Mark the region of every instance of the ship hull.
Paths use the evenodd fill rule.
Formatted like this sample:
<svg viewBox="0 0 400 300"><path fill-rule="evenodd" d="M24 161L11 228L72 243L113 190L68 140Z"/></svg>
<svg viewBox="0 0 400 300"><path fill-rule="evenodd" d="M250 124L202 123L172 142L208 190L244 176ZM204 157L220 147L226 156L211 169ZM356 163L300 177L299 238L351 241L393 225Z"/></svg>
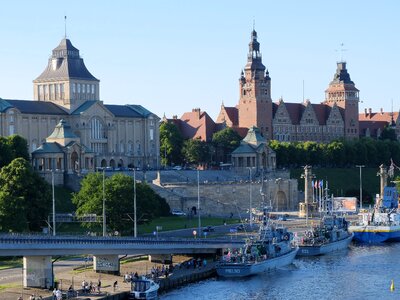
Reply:
<svg viewBox="0 0 400 300"><path fill-rule="evenodd" d="M253 275L274 270L274 269L286 266L292 263L298 251L298 248L294 248L289 252L281 256L260 262L252 263L222 263L217 266L216 269L218 275L224 277L228 277L232 278L237 277L244 277Z"/></svg>
<svg viewBox="0 0 400 300"><path fill-rule="evenodd" d="M399 225L395 226L350 226L349 230L354 233L354 240L364 243L379 243L393 241L400 241L400 226Z"/></svg>
<svg viewBox="0 0 400 300"><path fill-rule="evenodd" d="M325 244L316 246L304 246L300 245L299 248L299 252L298 250L297 256L312 256L323 255L331 252L340 250L345 249L348 247L352 240L354 236L354 232L350 236L344 239L330 243Z"/></svg>

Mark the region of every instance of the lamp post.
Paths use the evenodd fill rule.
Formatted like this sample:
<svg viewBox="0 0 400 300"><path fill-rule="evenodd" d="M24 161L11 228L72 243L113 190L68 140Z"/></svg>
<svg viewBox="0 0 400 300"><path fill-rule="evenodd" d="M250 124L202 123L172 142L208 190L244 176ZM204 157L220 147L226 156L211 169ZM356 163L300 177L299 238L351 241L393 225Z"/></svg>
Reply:
<svg viewBox="0 0 400 300"><path fill-rule="evenodd" d="M355 166L359 168L360 184L360 211L362 208L362 168L366 166L364 165L357 165Z"/></svg>
<svg viewBox="0 0 400 300"><path fill-rule="evenodd" d="M106 235L106 221L105 204L105 167L103 167L103 210L102 214L103 220L103 237L107 236Z"/></svg>
<svg viewBox="0 0 400 300"><path fill-rule="evenodd" d="M57 235L56 234L56 223L55 206L55 197L54 180L54 171L53 169L51 173L52 175L52 203L53 221L53 236Z"/></svg>
<svg viewBox="0 0 400 300"><path fill-rule="evenodd" d="M198 214L198 228L199 236L201 236L201 224L200 207L200 193L199 176L199 171L197 168L197 188L198 204L197 212Z"/></svg>
<svg viewBox="0 0 400 300"><path fill-rule="evenodd" d="M137 235L137 221L136 204L136 173L135 168L133 168L134 182L134 236L136 239Z"/></svg>
<svg viewBox="0 0 400 300"><path fill-rule="evenodd" d="M250 203L249 218L249 222L251 228L253 224L252 217L252 171L250 167L248 167L249 171L249 199Z"/></svg>

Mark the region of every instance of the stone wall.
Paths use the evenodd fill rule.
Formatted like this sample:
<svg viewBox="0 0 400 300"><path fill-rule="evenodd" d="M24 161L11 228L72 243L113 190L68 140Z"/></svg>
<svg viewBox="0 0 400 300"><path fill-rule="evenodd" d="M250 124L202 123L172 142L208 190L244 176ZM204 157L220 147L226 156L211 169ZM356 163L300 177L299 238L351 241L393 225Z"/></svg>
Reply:
<svg viewBox="0 0 400 300"><path fill-rule="evenodd" d="M259 181L248 182L224 182L200 183L200 207L202 214L214 216L229 216L232 214L236 217L245 217L250 207L250 188L251 190L251 196L252 208L259 210L264 206L271 204L274 210L278 211L297 210L299 201L298 196L298 184L296 179L285 179L279 178L273 179L265 180L263 184ZM155 181L152 185L153 189L161 196L165 198L172 209L178 209L190 214L191 207L198 207L197 183L179 183L163 184Z"/></svg>

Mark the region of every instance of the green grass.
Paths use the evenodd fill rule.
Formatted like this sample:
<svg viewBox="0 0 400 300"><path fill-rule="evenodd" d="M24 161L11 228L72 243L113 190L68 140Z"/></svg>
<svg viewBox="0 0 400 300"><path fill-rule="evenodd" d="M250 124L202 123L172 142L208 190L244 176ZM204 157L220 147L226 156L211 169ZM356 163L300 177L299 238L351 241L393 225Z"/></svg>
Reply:
<svg viewBox="0 0 400 300"><path fill-rule="evenodd" d="M57 213L70 213L75 211L76 209L75 205L72 202L72 191L66 188L60 186L56 186L55 189L55 196L57 211Z"/></svg>
<svg viewBox="0 0 400 300"><path fill-rule="evenodd" d="M21 285L14 283L10 284L8 284L0 285L0 291L11 288L19 287Z"/></svg>
<svg viewBox="0 0 400 300"><path fill-rule="evenodd" d="M359 168L354 167L352 168L313 168L312 171L315 175L317 180L324 180L324 182L329 181L329 192L335 196L346 196L344 195L359 197L360 179L360 173ZM380 179L377 175L378 171L378 167L376 168L362 168L362 177L363 199L366 195L372 199L380 192ZM298 179L298 189L304 191L304 179L299 178L304 171L303 169L291 169L290 174L291 178Z"/></svg>
<svg viewBox="0 0 400 300"><path fill-rule="evenodd" d="M4 257L0 259L0 270L8 269L13 268L22 267L22 258L20 257L16 258L16 257L11 258L9 257Z"/></svg>
<svg viewBox="0 0 400 300"><path fill-rule="evenodd" d="M138 230L140 234L147 233L151 233L155 231L157 226L162 226L162 231L166 231L173 230L189 228L196 228L198 225L198 217L189 218L185 216L172 216L170 217L161 217L153 220L147 224L143 224L138 226ZM225 218L227 219L212 217L201 217L201 222L202 226L210 226L223 225L224 221L228 224L232 224L241 222L237 219L233 219Z"/></svg>

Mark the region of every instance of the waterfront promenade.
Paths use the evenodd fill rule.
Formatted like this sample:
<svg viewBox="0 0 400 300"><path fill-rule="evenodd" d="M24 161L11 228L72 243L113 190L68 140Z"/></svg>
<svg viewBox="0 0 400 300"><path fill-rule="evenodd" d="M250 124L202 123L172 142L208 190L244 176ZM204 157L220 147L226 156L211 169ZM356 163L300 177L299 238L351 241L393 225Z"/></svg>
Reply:
<svg viewBox="0 0 400 300"><path fill-rule="evenodd" d="M85 270L85 261L82 259L61 270L55 269L56 279L59 282L61 290L66 291L71 284L75 290L80 290L82 281L92 282L96 284L99 278L102 282L101 294L91 294L79 295L79 299L103 299L108 293L110 295L124 291L129 291L131 285L123 282L123 277L125 273L137 272L141 275L148 274L153 266L161 266L161 264L156 264L146 260L141 260L133 262L121 263L121 267L120 276L97 273L94 272L91 265L87 264ZM27 288L28 289L21 289L21 268L15 270L17 274L13 280L7 282L7 289L0 290L1 300L16 300L22 293L24 300L29 299L30 294L41 295L43 298L51 296L51 291ZM318 222L318 218L310 218L307 225L304 219L300 219L296 217L296 213L289 213L288 221L274 221L279 225L286 226L292 231L301 234L307 228ZM197 270L182 268L176 268L170 278L175 278L179 276L184 276L198 272L203 272L204 270ZM174 256L174 266L178 265L191 258L187 256ZM0 286L4 285L4 281L8 274L11 274L11 270L4 270L0 272ZM247 236L245 232L231 233L231 238L239 240ZM212 260L208 261L207 269L213 269ZM114 292L113 283L118 280L118 288ZM57 264L63 264L58 261ZM353 215L350 219L354 219Z"/></svg>

